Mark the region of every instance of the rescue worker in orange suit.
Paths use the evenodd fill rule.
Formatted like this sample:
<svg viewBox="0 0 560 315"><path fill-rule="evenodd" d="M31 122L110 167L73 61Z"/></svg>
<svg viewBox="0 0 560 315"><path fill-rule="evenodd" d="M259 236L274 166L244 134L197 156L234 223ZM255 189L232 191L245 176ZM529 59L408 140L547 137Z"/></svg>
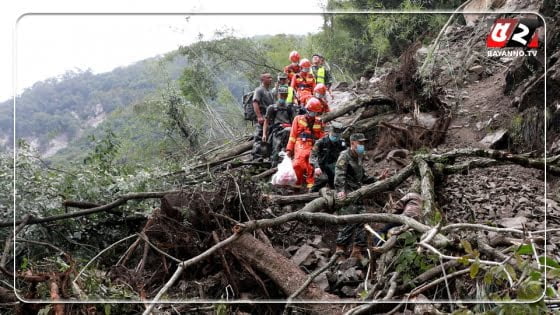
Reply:
<svg viewBox="0 0 560 315"><path fill-rule="evenodd" d="M306 114L296 116L293 121L289 138L286 150L287 155L293 159L293 167L297 177L296 186L301 186L305 183L308 190L314 185L314 168L310 161L310 155L315 141L324 136L324 123L317 116L321 113L322 105L318 99L312 97L307 101L306 108Z"/></svg>
<svg viewBox="0 0 560 315"><path fill-rule="evenodd" d="M315 87L313 92L315 92L313 96L321 101L323 108L322 112L325 113L330 111L330 110L326 96L327 91L327 87L322 83L318 83Z"/></svg>
<svg viewBox="0 0 560 315"><path fill-rule="evenodd" d="M300 73L293 76L291 82L288 96L287 100L287 104L292 104L296 102L302 107L306 105L308 100L313 96L313 91L316 84L315 79L311 71L311 62L307 59L302 59L300 63L301 69Z"/></svg>
<svg viewBox="0 0 560 315"><path fill-rule="evenodd" d="M300 54L296 51L292 51L289 56L289 59L291 63L284 68L284 74L285 72L288 78L288 82L292 82L291 81L294 75L300 72L301 68L299 63L300 59Z"/></svg>

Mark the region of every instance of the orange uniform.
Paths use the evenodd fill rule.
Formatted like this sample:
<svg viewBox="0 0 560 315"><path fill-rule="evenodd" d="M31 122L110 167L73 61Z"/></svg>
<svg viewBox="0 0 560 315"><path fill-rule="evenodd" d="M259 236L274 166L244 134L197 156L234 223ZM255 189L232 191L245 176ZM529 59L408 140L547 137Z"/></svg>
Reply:
<svg viewBox="0 0 560 315"><path fill-rule="evenodd" d="M313 96L313 91L316 84L314 76L310 72L304 78L300 73L293 76L290 87L297 91L297 97L300 104L306 104L307 100Z"/></svg>
<svg viewBox="0 0 560 315"><path fill-rule="evenodd" d="M297 177L296 185L303 185L304 176L308 188L312 187L314 183L314 168L310 163L309 158L315 141L323 137L324 135L324 124L318 117L312 118L305 115L299 115L294 118L292 125L288 143L286 149L293 152L293 167Z"/></svg>
<svg viewBox="0 0 560 315"><path fill-rule="evenodd" d="M327 102L326 98L319 98L320 101L323 107L322 113L323 111L323 113L330 112L330 108L328 104L328 100Z"/></svg>
<svg viewBox="0 0 560 315"><path fill-rule="evenodd" d="M291 64L284 67L284 74L285 72L288 78L288 81L292 82L291 81L294 75L299 73L301 69L300 65L298 64Z"/></svg>

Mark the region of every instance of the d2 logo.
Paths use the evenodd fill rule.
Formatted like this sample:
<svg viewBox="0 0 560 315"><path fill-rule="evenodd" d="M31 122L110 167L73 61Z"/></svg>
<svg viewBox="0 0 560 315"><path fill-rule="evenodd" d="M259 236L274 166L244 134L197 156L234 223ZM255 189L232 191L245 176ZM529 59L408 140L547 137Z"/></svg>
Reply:
<svg viewBox="0 0 560 315"><path fill-rule="evenodd" d="M486 46L490 48L517 47L538 48L539 45L538 40L538 35L536 30L539 25L539 21L535 19L523 19L507 18L505 19L496 19L486 39Z"/></svg>

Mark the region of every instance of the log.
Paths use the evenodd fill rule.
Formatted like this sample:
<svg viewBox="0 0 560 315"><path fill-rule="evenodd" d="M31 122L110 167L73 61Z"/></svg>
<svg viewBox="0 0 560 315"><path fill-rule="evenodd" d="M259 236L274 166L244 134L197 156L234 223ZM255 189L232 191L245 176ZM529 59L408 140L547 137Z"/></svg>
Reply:
<svg viewBox="0 0 560 315"><path fill-rule="evenodd" d="M489 158L501 161L506 161L526 167L539 169L545 171L545 162L543 158L530 158L523 154L514 154L502 151L489 149L456 149L445 153L439 154L426 154L420 155L421 158L430 161L445 163L449 160L458 157L471 156L475 156ZM560 167L551 163L547 163L546 168L547 172L560 177ZM556 157L549 157L546 162L553 160Z"/></svg>
<svg viewBox="0 0 560 315"><path fill-rule="evenodd" d="M422 204L422 217L424 222L434 221L436 209L435 206L434 176L430 168L425 160L421 159L416 159L416 163L420 174L421 182L421 193L423 201Z"/></svg>
<svg viewBox="0 0 560 315"><path fill-rule="evenodd" d="M324 114L321 118L324 122L328 122L346 114L356 110L362 106L371 105L395 105L395 100L386 95L378 94L374 95L361 95L353 99L349 102L339 107L335 110Z"/></svg>
<svg viewBox="0 0 560 315"><path fill-rule="evenodd" d="M310 193L295 195L264 195L264 198L268 200L271 203L278 204L276 205L299 204L309 202L309 201L322 196L319 192L313 192L315 193Z"/></svg>
<svg viewBox="0 0 560 315"><path fill-rule="evenodd" d="M362 120L352 125L347 126L345 130L342 135L344 137L349 137L351 133L365 133L369 131L378 127L379 123L383 121L388 120L394 117L394 115L389 114L380 115Z"/></svg>
<svg viewBox="0 0 560 315"><path fill-rule="evenodd" d="M94 214L95 213L106 212L122 205L131 200L152 199L157 198L161 198L167 194L178 192L181 191L167 191L165 192L152 192L132 193L123 195L114 201L108 204L79 211L41 218L32 218L28 220L26 224L28 225L51 222L61 220ZM12 221L2 221L0 224L0 228L5 227L13 226L14 222ZM19 225L25 220L21 219L16 221L15 224Z"/></svg>
<svg viewBox="0 0 560 315"><path fill-rule="evenodd" d="M208 162L203 164L205 165L209 163L212 163L212 161L219 161L223 159L225 159L232 156L236 156L252 149L253 144L253 140L249 140L243 142L228 150L219 153L213 160Z"/></svg>
<svg viewBox="0 0 560 315"><path fill-rule="evenodd" d="M308 277L297 265L287 258L280 254L272 247L267 245L248 234L244 234L228 246L228 250L237 256L242 258L260 271L265 274L288 296L294 294L299 288L303 286ZM339 300L338 296L325 292L318 287L315 283L311 283L300 295L301 298L306 300L327 301L332 301ZM344 305L338 304L307 304L313 314L341 314Z"/></svg>
<svg viewBox="0 0 560 315"><path fill-rule="evenodd" d="M365 185L359 189L349 194L344 201L337 201L336 203L341 206L350 204L364 197L370 196L376 193L394 189L410 176L412 175L415 167L414 162L401 169L398 173L397 173L391 177L371 184ZM267 198L271 201L281 205L283 204L296 202L303 203L308 202L320 197L320 193L308 193L306 194L295 195L289 196L267 195Z"/></svg>

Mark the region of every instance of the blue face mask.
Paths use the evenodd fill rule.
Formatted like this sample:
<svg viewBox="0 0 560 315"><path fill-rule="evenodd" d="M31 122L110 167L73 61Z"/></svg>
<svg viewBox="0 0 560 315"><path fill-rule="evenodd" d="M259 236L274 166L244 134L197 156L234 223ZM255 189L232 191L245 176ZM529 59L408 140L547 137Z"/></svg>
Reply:
<svg viewBox="0 0 560 315"><path fill-rule="evenodd" d="M309 112L307 113L309 117L314 117L318 114L315 112L307 111Z"/></svg>
<svg viewBox="0 0 560 315"><path fill-rule="evenodd" d="M338 141L339 137L338 136L334 136L330 135L329 136L330 141L334 142Z"/></svg>
<svg viewBox="0 0 560 315"><path fill-rule="evenodd" d="M363 154L365 152L365 148L364 145L361 144L357 145L356 150L356 152L359 154Z"/></svg>
<svg viewBox="0 0 560 315"><path fill-rule="evenodd" d="M286 100L284 99L279 98L278 101L278 103L282 105L286 104Z"/></svg>

